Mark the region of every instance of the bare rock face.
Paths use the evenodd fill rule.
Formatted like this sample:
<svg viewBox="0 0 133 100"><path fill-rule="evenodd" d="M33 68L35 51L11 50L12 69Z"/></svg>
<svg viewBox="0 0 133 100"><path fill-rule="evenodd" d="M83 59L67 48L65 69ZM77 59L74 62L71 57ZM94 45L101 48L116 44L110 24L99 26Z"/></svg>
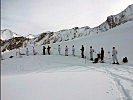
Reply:
<svg viewBox="0 0 133 100"><path fill-rule="evenodd" d="M17 37L7 40L1 42L1 47L2 45L1 50L3 52L7 50L11 50L16 49L22 47L23 47L24 40L25 41L28 39L24 37Z"/></svg>

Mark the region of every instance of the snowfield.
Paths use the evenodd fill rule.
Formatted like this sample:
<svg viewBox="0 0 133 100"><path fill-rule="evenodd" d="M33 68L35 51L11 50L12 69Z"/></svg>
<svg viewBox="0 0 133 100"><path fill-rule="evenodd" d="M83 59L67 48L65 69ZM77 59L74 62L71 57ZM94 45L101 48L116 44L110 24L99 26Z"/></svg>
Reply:
<svg viewBox="0 0 133 100"><path fill-rule="evenodd" d="M2 61L2 95L2 100L57 100L132 100L133 98L133 66L127 64L119 65L113 65L105 63L106 64L93 64L88 60L87 59L86 64L84 59L78 57L74 57L70 56L70 57L51 55L53 56L44 56L37 55L35 56L31 56L19 58L14 58Z"/></svg>
<svg viewBox="0 0 133 100"><path fill-rule="evenodd" d="M133 100L133 53L132 55L133 49L132 45L133 41L133 22L131 21L100 34L95 34L88 36L69 41L65 42L50 44L51 48L51 55L42 55L42 44L35 47L37 55L33 55L32 49L32 45L29 44L28 47L30 51L30 56L23 55L20 59L16 54L17 50L8 51L1 55L4 60L1 61L1 72L2 76L1 83L1 92L2 100ZM105 63L101 63L93 64L89 59L89 47L92 45L95 51L94 57L96 57L96 53L99 52L101 47L103 47L105 51ZM111 51L114 45L118 51L118 58L121 65L114 65L110 63L112 63L111 56L106 52ZM85 55L87 59L80 58L80 50L82 44L85 48ZM64 49L67 44L69 51L69 56L64 56ZM75 57L71 55L72 50L72 45L75 45L76 53ZM125 64L122 62L122 58L126 56L128 57L129 62ZM62 55L58 55L58 51L57 49L59 44L61 45L61 51ZM26 48L21 48L21 53L25 55ZM9 58L10 56L14 56L13 58Z"/></svg>

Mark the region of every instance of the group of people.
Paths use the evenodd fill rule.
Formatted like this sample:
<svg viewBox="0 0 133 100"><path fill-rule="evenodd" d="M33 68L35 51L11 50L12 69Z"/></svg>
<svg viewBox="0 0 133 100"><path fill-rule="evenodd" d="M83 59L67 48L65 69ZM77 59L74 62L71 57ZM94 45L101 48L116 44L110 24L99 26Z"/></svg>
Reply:
<svg viewBox="0 0 133 100"><path fill-rule="evenodd" d="M104 50L105 49L101 48L101 51L98 53L96 58L94 59L93 57L94 53L93 55L94 51L94 48L93 50L92 46L90 46L90 60L95 62L92 63L96 63L100 60L101 63L105 62L104 61ZM112 54L113 64L119 64L117 57L117 49L116 51L115 47L113 47ZM85 58L84 53L84 47L83 44L80 50L81 50L81 58ZM73 44L72 49L72 55L75 56L75 48ZM66 45L65 50L65 56L68 56L68 48ZM61 48L59 44L58 46L58 52L60 56L61 54Z"/></svg>
<svg viewBox="0 0 133 100"><path fill-rule="evenodd" d="M94 52L94 48L93 50L92 46L90 46L90 51L89 52L90 56L90 60L94 62L92 63L98 63L99 60L102 64L104 61L104 50L105 49L101 48L101 51L98 53L96 58L95 59L93 58ZM117 49L116 51L115 47L113 47L112 52L112 57L113 63L111 64L119 64L117 57ZM47 49L47 54L50 55L50 51L51 47L49 46L46 48L44 45L43 48L43 55L46 55L46 53L45 49ZM85 58L84 53L84 47L83 44L80 50L81 52L81 58ZM75 56L75 48L73 44L72 49L72 55ZM66 45L65 50L65 56L68 56L68 48ZM61 48L59 44L58 46L58 52L60 56L61 54ZM29 51L27 47L26 49L26 55L28 56L29 55ZM33 54L36 55L35 49L33 46ZM126 57L125 59L127 59Z"/></svg>
<svg viewBox="0 0 133 100"><path fill-rule="evenodd" d="M68 56L68 47L66 45L65 50L65 56ZM75 48L73 44L72 49L72 55L75 56ZM61 48L59 44L58 46L58 52L60 56L61 54Z"/></svg>
<svg viewBox="0 0 133 100"><path fill-rule="evenodd" d="M92 46L90 46L90 60L95 62L92 63L96 63L100 60L101 63L104 63L104 50L105 49L101 48L101 51L98 53L96 58L94 60L93 58L94 48L93 50ZM119 64L117 57L117 49L116 51L115 47L113 47L112 54L113 63L111 64ZM81 57L84 58L84 47L83 44L80 50L81 50Z"/></svg>
<svg viewBox="0 0 133 100"><path fill-rule="evenodd" d="M44 45L43 48L43 55L46 55L45 49L47 49L48 56L49 54L50 56L50 51L51 47L49 46L46 48Z"/></svg>
<svg viewBox="0 0 133 100"><path fill-rule="evenodd" d="M92 62L93 60L93 63L98 63L100 61L102 63L104 63L104 50L102 47L99 53L97 53L97 57L95 58L93 57L94 53L96 53L92 47L93 46L90 46L90 50L89 53L90 57L89 57ZM111 64L119 64L117 57L118 52L117 51L114 46L112 49L112 59L113 63ZM49 46L46 48L44 45L43 48L43 55L46 55L46 53L45 49L47 49L47 54L50 55L50 51L51 47ZM85 58L87 56L84 56L84 46L82 45L80 50L81 52L81 58ZM64 51L65 51L65 56L68 56L68 51L69 47L68 49L67 44ZM72 52L72 55L75 56L75 48L73 44L72 46L72 50L71 48ZM60 56L61 54L61 48L59 44L58 46L58 52ZM123 57L123 61L124 63L128 62L127 57L125 57L124 59ZM29 55L29 51L27 47L26 49L26 55L28 56ZM35 49L33 45L33 54L36 55ZM18 53L20 57L21 55L20 50L19 48L19 52ZM110 54L111 55L109 51L108 54Z"/></svg>
<svg viewBox="0 0 133 100"><path fill-rule="evenodd" d="M34 51L36 50L35 49L33 45L32 50L33 48L33 55L36 55L38 53ZM30 49L26 48L26 55L29 56L29 50Z"/></svg>

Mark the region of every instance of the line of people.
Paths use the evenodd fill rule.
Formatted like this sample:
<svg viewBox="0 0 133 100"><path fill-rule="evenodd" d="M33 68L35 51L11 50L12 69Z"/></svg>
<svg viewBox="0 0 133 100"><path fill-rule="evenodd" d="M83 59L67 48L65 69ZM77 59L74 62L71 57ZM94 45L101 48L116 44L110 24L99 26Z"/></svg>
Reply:
<svg viewBox="0 0 133 100"><path fill-rule="evenodd" d="M43 55L46 55L45 49L47 49L48 55L50 55L50 51L51 47L49 46L46 48L44 45L43 47Z"/></svg>
<svg viewBox="0 0 133 100"><path fill-rule="evenodd" d="M93 58L94 48L93 50L92 46L90 46L90 60L95 62L92 63L98 63L99 60L102 60L99 62L104 63L104 50L105 49L101 48L101 52L98 53L96 58L94 60ZM111 64L119 64L117 57L117 51L114 46L112 52L112 57L113 63ZM84 47L83 44L80 50L81 50L81 57L84 58ZM127 59L126 57L125 59Z"/></svg>
<svg viewBox="0 0 133 100"><path fill-rule="evenodd" d="M32 47L33 51L33 55L36 55L37 53L35 50L34 46ZM30 49L26 48L26 55L29 56L29 50ZM19 50L19 52L20 52L20 51Z"/></svg>
<svg viewBox="0 0 133 100"><path fill-rule="evenodd" d="M90 55L90 60L95 62L92 63L96 63L100 60L101 63L104 63L104 50L102 47L101 49L99 53L98 53L96 58L95 59L93 58L94 52L94 48L93 50L92 46L90 46L90 53L89 51ZM116 51L115 47L113 47L112 52L112 57L113 63L111 64L119 64L117 57L117 49ZM81 58L85 58L84 53L84 47L83 44L80 50L81 50ZM75 48L73 44L72 49L72 55L75 56ZM65 56L68 56L68 48L66 45L65 50ZM60 56L61 54L61 48L59 44L58 46L58 52ZM96 52L95 51L95 53L96 53Z"/></svg>
<svg viewBox="0 0 133 100"><path fill-rule="evenodd" d="M101 49L99 53L98 53L96 58L94 59L93 55L95 54L93 53L96 53L92 47L91 45L90 48L90 52L89 53L90 57L89 57L92 62L93 60L93 63L98 63L100 61L102 63L104 63L104 50L102 47ZM113 63L111 64L119 64L117 57L118 52L117 51L114 46L112 49L112 59ZM43 48L43 55L46 55L45 49L47 49L48 56L49 54L50 56L50 51L51 47L49 46L46 48L44 45ZM81 52L81 58L85 58L84 53L84 46L82 45L80 50ZM72 55L75 56L75 48L73 44L71 51L72 49ZM69 49L66 45L65 50L65 56L68 56L68 51ZM59 44L58 46L58 52L60 56L61 54L61 48ZM123 58L123 62L125 63L128 62L127 57ZM33 54L35 55L38 53L34 51L36 50L35 49L33 45ZM29 51L27 47L26 49L26 55L28 56L29 55ZM20 49L19 50L18 54L21 56ZM110 55L110 52L107 53Z"/></svg>

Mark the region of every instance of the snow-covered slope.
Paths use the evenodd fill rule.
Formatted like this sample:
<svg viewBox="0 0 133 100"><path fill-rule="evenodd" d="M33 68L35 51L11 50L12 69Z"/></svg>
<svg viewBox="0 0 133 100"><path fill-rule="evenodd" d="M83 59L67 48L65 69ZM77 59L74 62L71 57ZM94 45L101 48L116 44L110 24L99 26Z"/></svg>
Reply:
<svg viewBox="0 0 133 100"><path fill-rule="evenodd" d="M29 56L24 56L21 58L15 58L2 61L2 68L1 89L1 100L56 100L132 100L133 98L133 76L132 78L133 70L133 66L127 64L123 65L100 64L93 64L88 61L85 65L85 63L84 59L76 57L69 56L69 57L50 55L52 56L46 55L47 56L41 55L37 55L33 56L31 55Z"/></svg>
<svg viewBox="0 0 133 100"><path fill-rule="evenodd" d="M126 23L114 28L100 34L95 34L80 38L77 38L73 40L61 42L58 42L49 44L51 47L51 53L54 55L58 55L58 46L60 43L61 49L61 54L64 55L65 53L65 46L67 45L69 49L69 55L72 55L72 45L75 45L76 52L76 56L81 56L80 53L81 55L80 51L81 45L84 45L85 49L85 57L86 55L88 59L89 57L89 47L92 46L93 46L94 49L96 53L95 53L94 54L95 56L93 57L96 57L96 54L97 53L99 52L101 47L103 47L105 51L105 57L108 57L108 51L112 52L111 51L113 46L115 46L118 51L118 57L120 61L121 61L123 57L127 56L129 60L130 61L128 62L133 64L133 54L132 56L133 47L131 43L133 43L133 33L132 35L133 30L132 25L133 27L133 22L131 21L130 21ZM35 49L38 54L42 54L42 46L44 45L35 45ZM16 50L13 50L12 53L6 53L4 54L5 58L6 58L12 55L15 56L16 52ZM32 47L34 45L28 44L27 47L29 50L31 55L33 54ZM21 52L24 54L26 53L26 49L25 48L21 48ZM46 47L48 46L46 45L45 45Z"/></svg>
<svg viewBox="0 0 133 100"><path fill-rule="evenodd" d="M95 28L98 30L103 31L101 32L106 31L107 31L107 30L117 26L124 23L128 21L133 21L133 4L131 5L129 5L125 10L120 13L116 15L114 15L108 16L106 21L97 27Z"/></svg>
<svg viewBox="0 0 133 100"><path fill-rule="evenodd" d="M50 32L43 33L38 35L35 39L27 40L23 41L27 44L25 47L20 48L21 57L18 55L19 49L16 49L2 53L2 58L1 65L2 81L1 90L2 100L20 100L18 99L27 100L45 100L43 99L50 100L133 100L133 45L132 47L133 39L133 21L128 21L125 23L112 28L107 31L98 31L97 28L92 29L88 27L79 28L75 27L74 29L68 30L61 30L58 34ZM102 46L105 51L105 58L104 56L105 63L101 63L93 64L89 59L90 54L89 53L89 47L91 46L95 49L94 55L94 59L100 50ZM112 63L111 54L107 54L109 50L111 52L113 46L115 46L118 51L118 58L120 65L114 65L110 63ZM45 44L46 48L49 44L51 47L51 55L47 55L47 50L46 55L42 55L42 44ZM83 44L85 48L85 55L88 59L82 59L80 49ZM68 57L64 56L65 52L65 48L66 44L68 47ZM76 56L72 56L72 45L75 45L75 52ZM122 58L126 56L128 59L128 63L122 63ZM61 47L61 55L58 55L58 45L62 46ZM35 44L34 47L37 54L33 56L33 44ZM25 56L27 47L29 50L29 56ZM51 42L52 39L55 43ZM102 34L96 34L100 32ZM14 58L8 58L12 56ZM81 38L76 38L79 36ZM76 33L76 35L73 34Z"/></svg>
<svg viewBox="0 0 133 100"><path fill-rule="evenodd" d="M91 36L93 35L100 34L109 30L115 27L123 24L130 21L133 22L133 4L131 5L129 5L125 10L120 13L116 15L112 15L106 18L108 19L100 25L96 27L92 28L91 28L87 26L79 28L80 27L75 27L71 29L66 29L55 32L44 32L35 36L31 34L29 34L29 35L25 37L31 40L29 40L29 41L22 44L26 44L27 42L27 46L29 44L34 45L38 45L54 43L60 42L73 40L78 38ZM19 36L9 30L5 29L7 30L2 30L1 33L1 39L5 40L6 39L10 39L14 37L18 37Z"/></svg>
<svg viewBox="0 0 133 100"><path fill-rule="evenodd" d="M44 44L51 43L66 41L72 40L78 38L82 37L89 36L97 34L99 34L106 31L111 29L115 27L125 23L129 21L133 21L133 4L131 5L130 5L123 11L116 15L112 15L107 17L107 20L100 25L96 27L92 28L91 28L88 26L83 27L79 28L80 27L75 27L71 29L66 29L55 32L44 32L48 34L47 35L49 34L49 36L48 36L44 39L43 37ZM53 37L52 38L52 39L49 38ZM48 42L45 41L50 41ZM52 33L54 34L51 34Z"/></svg>
<svg viewBox="0 0 133 100"><path fill-rule="evenodd" d="M35 38L36 37L32 34L30 34L25 37L31 39Z"/></svg>
<svg viewBox="0 0 133 100"><path fill-rule="evenodd" d="M56 34L56 38L58 42L62 41L66 41L70 40L84 36L95 34L100 34L98 33L104 32L110 29L120 25L124 23L129 21L133 21L133 4L131 5L129 5L125 10L120 13L116 15L112 15L107 17L107 20L97 27L91 28L87 26L86 27L82 27L80 28L76 27L72 29L64 30L59 31L54 34Z"/></svg>
<svg viewBox="0 0 133 100"><path fill-rule="evenodd" d="M15 37L22 37L22 36L15 33L8 29L3 29L5 30L1 30L1 40L7 40L11 39Z"/></svg>

